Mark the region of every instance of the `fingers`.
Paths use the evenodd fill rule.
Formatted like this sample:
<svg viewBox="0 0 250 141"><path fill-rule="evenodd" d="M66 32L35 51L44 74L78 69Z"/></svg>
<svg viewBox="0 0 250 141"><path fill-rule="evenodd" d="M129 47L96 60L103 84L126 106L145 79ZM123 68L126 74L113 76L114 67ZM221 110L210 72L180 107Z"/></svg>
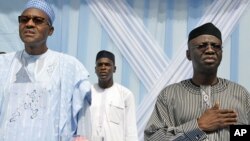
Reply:
<svg viewBox="0 0 250 141"><path fill-rule="evenodd" d="M219 110L219 113L222 114L229 114L226 116L231 116L229 115L235 116L233 115L237 116L237 114L234 110L230 109L223 109Z"/></svg>
<svg viewBox="0 0 250 141"><path fill-rule="evenodd" d="M219 102L217 100L214 105L211 109L219 109Z"/></svg>
<svg viewBox="0 0 250 141"><path fill-rule="evenodd" d="M228 109L224 109L222 110L218 110L217 117L218 122L220 126L221 127L225 127L231 125L233 125L237 123L237 113L233 110Z"/></svg>
<svg viewBox="0 0 250 141"><path fill-rule="evenodd" d="M212 131L229 126L229 125L233 125L237 123L237 115L236 111L235 111L231 109L221 109L221 108L218 101L216 101L213 106L209 109L205 110L205 111L197 121L198 123L198 125L203 131L208 132Z"/></svg>
<svg viewBox="0 0 250 141"><path fill-rule="evenodd" d="M85 137L81 136L78 136L74 138L74 141L88 141Z"/></svg>
<svg viewBox="0 0 250 141"><path fill-rule="evenodd" d="M220 109L219 105L219 101L215 101L215 103L212 108L211 106L212 111L213 110L217 110L220 112L218 113L225 114L229 113L236 114L236 113L234 110L230 109Z"/></svg>
<svg viewBox="0 0 250 141"><path fill-rule="evenodd" d="M220 120L223 120L219 122L219 126L221 127L225 127L231 125L235 125L237 122L237 118L228 118L228 117Z"/></svg>
<svg viewBox="0 0 250 141"><path fill-rule="evenodd" d="M219 103L217 100L213 106L212 108L211 106L211 111L209 109L207 110L211 112L213 111L216 113L224 116L225 117L237 117L237 114L234 110L230 109L220 109L219 104Z"/></svg>

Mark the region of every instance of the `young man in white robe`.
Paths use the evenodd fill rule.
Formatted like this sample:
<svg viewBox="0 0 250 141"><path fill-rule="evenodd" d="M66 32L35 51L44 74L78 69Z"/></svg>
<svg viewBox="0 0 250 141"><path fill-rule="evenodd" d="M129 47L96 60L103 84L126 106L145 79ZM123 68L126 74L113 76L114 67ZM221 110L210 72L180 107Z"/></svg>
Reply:
<svg viewBox="0 0 250 141"><path fill-rule="evenodd" d="M97 75L98 79L98 83L91 86L92 101L90 109L91 114L92 126L92 140L95 141L138 141L136 121L135 102L133 93L128 89L113 81L113 74L116 70L115 61L115 57L112 53L108 51L102 50L97 54L96 58L96 62L95 71Z"/></svg>

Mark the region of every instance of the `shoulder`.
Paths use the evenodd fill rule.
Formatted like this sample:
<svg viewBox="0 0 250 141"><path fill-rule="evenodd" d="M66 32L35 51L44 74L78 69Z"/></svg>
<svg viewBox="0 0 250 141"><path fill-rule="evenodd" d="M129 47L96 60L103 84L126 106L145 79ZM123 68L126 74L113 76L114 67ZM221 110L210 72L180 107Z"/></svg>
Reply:
<svg viewBox="0 0 250 141"><path fill-rule="evenodd" d="M0 74L2 75L0 79L0 81L2 80L7 81L3 79L5 79L5 76L3 74L9 73L8 72L11 67L11 65L17 53L18 52L11 52L13 53L0 54Z"/></svg>
<svg viewBox="0 0 250 141"><path fill-rule="evenodd" d="M184 86L186 82L187 81L189 80L183 80L183 81L176 83L170 84L164 88L162 89L161 94L163 93L164 94L165 93L174 91L184 88Z"/></svg>
<svg viewBox="0 0 250 141"><path fill-rule="evenodd" d="M130 90L126 87L118 83L114 83L114 85L112 86L115 91L116 89L117 93L113 93L115 94L114 97L118 97L115 99L121 99L119 100L117 101L123 103L123 101L125 105L128 105L124 107L126 107L129 105L131 106L135 104L135 97L131 90Z"/></svg>
<svg viewBox="0 0 250 141"><path fill-rule="evenodd" d="M80 63L80 62L76 57L63 53L51 50L49 50L50 52L50 54L57 56L55 57L60 57L61 60L62 58L65 62L66 63Z"/></svg>
<svg viewBox="0 0 250 141"><path fill-rule="evenodd" d="M219 78L220 81L227 86L227 88L231 90L240 92L247 93L249 94L248 90L243 86L240 84L227 79L221 78Z"/></svg>
<svg viewBox="0 0 250 141"><path fill-rule="evenodd" d="M21 52L22 51L19 51L15 52L10 52L5 54L1 54L0 57L2 59L8 59L13 58L16 54L20 54Z"/></svg>
<svg viewBox="0 0 250 141"><path fill-rule="evenodd" d="M120 84L116 83L115 82L113 86L112 86L114 90L116 90L120 97L123 97L124 100L134 99L134 95L131 90L130 90L126 87Z"/></svg>
<svg viewBox="0 0 250 141"><path fill-rule="evenodd" d="M123 91L122 92L130 95L131 94L132 94L131 90L130 90L126 87L118 83L114 83L114 86L112 87L116 87L119 91Z"/></svg>
<svg viewBox="0 0 250 141"><path fill-rule="evenodd" d="M11 63L15 56L21 53L21 51L16 51L18 52L12 52L4 54L1 54L0 57L0 65L5 65L5 66L9 63Z"/></svg>
<svg viewBox="0 0 250 141"><path fill-rule="evenodd" d="M56 56L54 57L58 57L59 60L61 65L62 65L63 68L67 68L67 70L75 72L73 71L80 71L87 74L88 76L89 74L87 70L84 66L76 57L63 53L58 52L56 51L50 50L50 54Z"/></svg>
<svg viewBox="0 0 250 141"><path fill-rule="evenodd" d="M186 86L187 88L186 83L190 83L188 81L190 80L183 80L183 81L167 85L165 88L163 88L158 96L158 99L163 100L170 100L170 101L174 99L177 95L178 94L182 94L184 90L185 92L187 89L186 90Z"/></svg>

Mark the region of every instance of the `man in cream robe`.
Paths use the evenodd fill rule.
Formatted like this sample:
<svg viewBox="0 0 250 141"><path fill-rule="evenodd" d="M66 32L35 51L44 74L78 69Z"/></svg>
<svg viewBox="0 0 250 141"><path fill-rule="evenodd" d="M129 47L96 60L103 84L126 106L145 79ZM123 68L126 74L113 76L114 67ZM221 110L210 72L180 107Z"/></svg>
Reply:
<svg viewBox="0 0 250 141"><path fill-rule="evenodd" d="M90 84L88 80L89 74L82 64L75 58L68 55L53 51L49 49L46 44L47 37L53 34L54 28L52 25L55 17L53 10L45 0L29 0L22 14L18 17L19 25L19 34L21 39L24 43L26 49L19 51L0 55L0 129L0 141L71 141L77 129L77 115L81 109L87 109L90 102ZM81 136L86 136L88 135L82 132ZM88 126L85 122L83 126Z"/></svg>

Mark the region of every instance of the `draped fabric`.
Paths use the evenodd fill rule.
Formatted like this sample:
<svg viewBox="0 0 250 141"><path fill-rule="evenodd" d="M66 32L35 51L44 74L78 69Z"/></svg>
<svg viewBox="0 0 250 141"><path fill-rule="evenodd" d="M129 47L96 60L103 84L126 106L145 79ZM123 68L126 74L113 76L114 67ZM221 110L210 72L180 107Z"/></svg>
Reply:
<svg viewBox="0 0 250 141"><path fill-rule="evenodd" d="M49 48L75 56L85 65L90 74L90 79L92 83L98 82L94 71L95 60L95 56L98 51L102 49L110 50L115 54L117 70L114 75L115 81L129 88L135 95L137 107L137 122L139 135L142 139L144 128L154 106L154 102L161 89L165 86L172 83L177 82L192 75L192 69L191 65L185 57L186 44L188 32L197 26L210 20L221 29L224 44L223 51L223 59L219 70L218 75L240 83L250 89L250 83L248 82L250 67L245 60L248 56L250 49L248 44L250 28L249 28L250 20L249 0L187 0L185 1L179 0L92 0L50 0L55 11L56 17L54 24L55 31L48 41ZM13 0L9 0L1 3L0 8L0 51L10 52L23 49L23 45L18 36L18 27L17 16L20 14L26 0L19 1Z"/></svg>
<svg viewBox="0 0 250 141"><path fill-rule="evenodd" d="M156 79L157 79L168 64L168 60L163 51L161 51L159 46L157 42L153 40L153 39L146 29L142 22L143 21L138 20L137 15L131 10L129 8L123 1L119 0L87 0L88 3L92 11L97 17L100 22L108 33L111 38L133 69L148 91L154 84Z"/></svg>

